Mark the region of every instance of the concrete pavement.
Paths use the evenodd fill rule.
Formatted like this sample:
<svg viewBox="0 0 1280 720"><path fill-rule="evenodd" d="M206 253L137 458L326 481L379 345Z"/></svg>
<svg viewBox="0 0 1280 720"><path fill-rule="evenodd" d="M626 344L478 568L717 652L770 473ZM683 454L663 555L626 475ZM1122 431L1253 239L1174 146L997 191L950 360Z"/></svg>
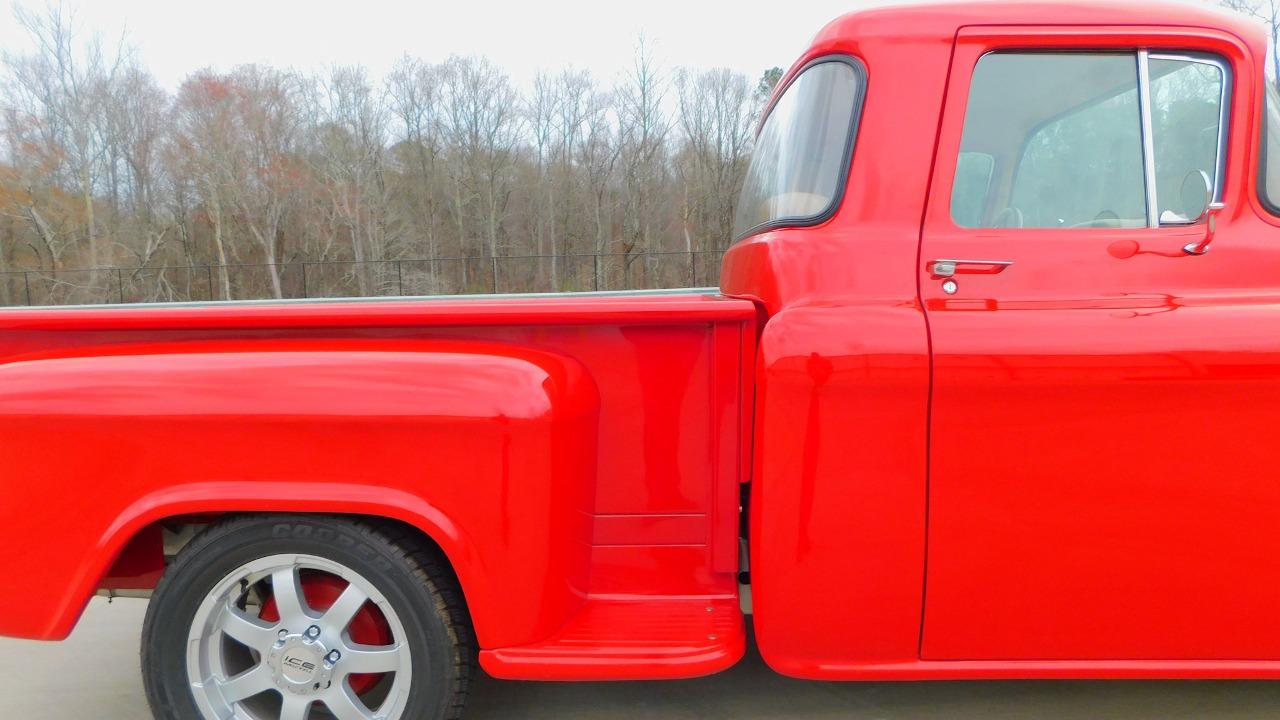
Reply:
<svg viewBox="0 0 1280 720"><path fill-rule="evenodd" d="M795 681L775 675L753 654L743 664L725 674L698 680L660 683L558 684L500 682L483 677L475 684L467 720L600 720L611 717L632 720L820 720L1107 720L1259 719L1280 717L1280 683L1256 682L1010 682L944 683L819 683ZM63 644L0 640L0 720L145 720L149 717L142 694L138 664L138 635L145 607L143 600L117 599L112 605L95 598L72 638Z"/></svg>

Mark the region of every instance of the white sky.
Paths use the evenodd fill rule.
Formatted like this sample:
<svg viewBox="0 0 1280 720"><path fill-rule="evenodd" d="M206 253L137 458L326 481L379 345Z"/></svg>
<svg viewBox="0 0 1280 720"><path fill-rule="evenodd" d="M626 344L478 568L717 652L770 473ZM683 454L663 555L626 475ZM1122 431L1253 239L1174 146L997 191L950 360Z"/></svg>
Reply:
<svg viewBox="0 0 1280 720"><path fill-rule="evenodd" d="M503 67L520 87L528 87L537 69L571 66L589 69L601 80L614 80L629 63L639 33L652 39L656 57L666 67L730 67L756 78L768 66L788 66L826 22L848 11L881 2L877 0L814 0L755 2L716 0L524 0L360 0L356 2L269 0L62 0L83 36L98 31L114 42L123 30L142 62L171 91L192 71L209 65L219 71L250 62L314 72L335 64L363 64L378 78L405 52L435 62L455 53L486 55ZM0 0L0 48L19 51L32 47L4 0ZM45 0L18 0L20 4L42 10Z"/></svg>

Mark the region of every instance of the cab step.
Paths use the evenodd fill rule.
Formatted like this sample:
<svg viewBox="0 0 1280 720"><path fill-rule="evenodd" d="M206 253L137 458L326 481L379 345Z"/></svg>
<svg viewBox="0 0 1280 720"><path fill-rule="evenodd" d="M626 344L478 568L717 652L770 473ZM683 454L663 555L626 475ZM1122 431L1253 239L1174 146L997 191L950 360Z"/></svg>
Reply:
<svg viewBox="0 0 1280 720"><path fill-rule="evenodd" d="M630 598L591 598L559 634L539 644L481 651L480 662L487 673L501 679L579 681L590 680L670 679L698 677L718 672L735 664L745 652L745 625L738 598Z"/></svg>

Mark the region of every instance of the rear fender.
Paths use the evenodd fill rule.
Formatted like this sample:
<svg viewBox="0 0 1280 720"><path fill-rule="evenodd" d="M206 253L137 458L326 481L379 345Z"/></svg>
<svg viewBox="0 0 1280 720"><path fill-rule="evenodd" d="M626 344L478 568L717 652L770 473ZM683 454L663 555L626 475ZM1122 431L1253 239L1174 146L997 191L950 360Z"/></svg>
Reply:
<svg viewBox="0 0 1280 720"><path fill-rule="evenodd" d="M0 507L0 547L26 549L0 557L0 575L9 586L0 596L0 634L51 639L66 637L98 583L131 538L152 523L179 515L248 511L348 513L387 517L416 526L441 547L460 580L482 647L518 645L548 637L576 611L586 593L599 400L594 383L577 361L560 355L498 344L430 341L254 341L250 344L198 342L77 349L76 354L28 357L0 365L0 486L11 500ZM48 591L42 597L23 589L35 586Z"/></svg>

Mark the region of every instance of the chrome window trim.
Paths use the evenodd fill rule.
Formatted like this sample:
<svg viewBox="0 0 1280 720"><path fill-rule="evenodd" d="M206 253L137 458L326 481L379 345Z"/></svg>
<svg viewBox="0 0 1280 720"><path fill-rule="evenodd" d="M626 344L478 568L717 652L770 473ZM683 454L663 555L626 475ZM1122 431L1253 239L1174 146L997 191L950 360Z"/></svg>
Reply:
<svg viewBox="0 0 1280 720"><path fill-rule="evenodd" d="M1158 191L1156 180L1154 138L1152 115L1151 83L1148 51L1144 49L1137 52L1137 78L1138 100L1141 128L1141 143L1143 158L1145 193L1147 209L1147 227L1159 227L1159 216Z"/></svg>

